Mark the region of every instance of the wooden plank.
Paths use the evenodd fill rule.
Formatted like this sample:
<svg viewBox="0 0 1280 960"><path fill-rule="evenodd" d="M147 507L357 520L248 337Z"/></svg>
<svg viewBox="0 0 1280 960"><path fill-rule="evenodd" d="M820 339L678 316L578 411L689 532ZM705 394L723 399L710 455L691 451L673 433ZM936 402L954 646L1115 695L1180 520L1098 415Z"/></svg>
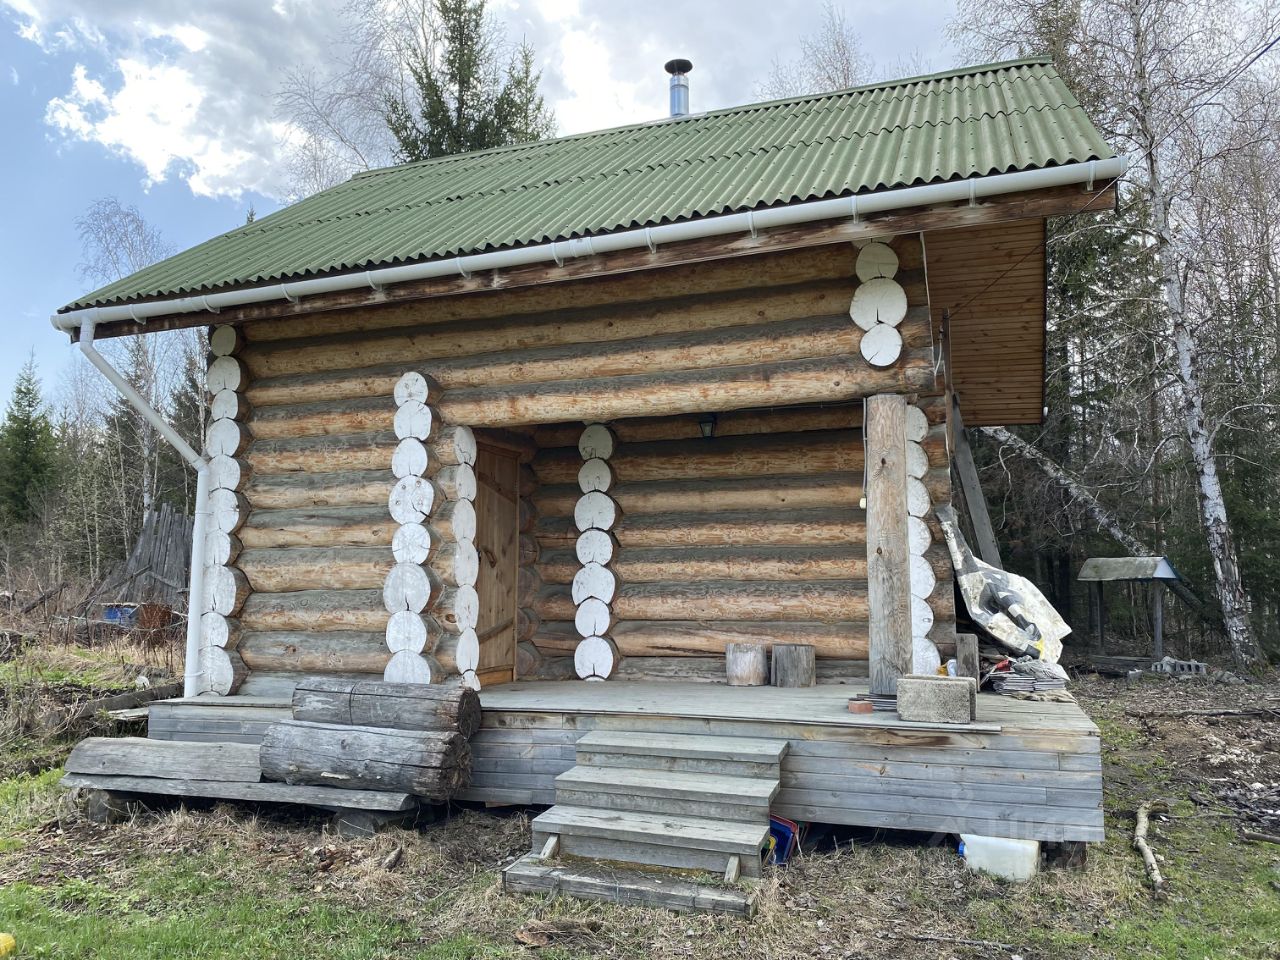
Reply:
<svg viewBox="0 0 1280 960"><path fill-rule="evenodd" d="M684 735L680 736L594 731L580 738L577 745L579 751L608 752L626 754L656 755L681 758L730 760L763 764L778 764L787 753L788 743L784 740L760 740L713 736Z"/></svg>
<svg viewBox="0 0 1280 960"><path fill-rule="evenodd" d="M867 482L866 536L868 581L867 593L870 615L868 627L870 690L875 695L894 695L898 677L911 672L912 651L905 450L906 440L906 398L899 395L879 395L868 398L865 407Z"/></svg>
<svg viewBox="0 0 1280 960"><path fill-rule="evenodd" d="M200 797L235 800L295 803L334 809L358 809L400 811L413 809L417 804L416 799L406 794L323 787L299 786L269 782L208 781L151 777L69 774L60 782L65 786L134 793Z"/></svg>
<svg viewBox="0 0 1280 960"><path fill-rule="evenodd" d="M91 775L122 775L158 778L254 782L261 778L257 748L242 744L199 744L131 737L125 738L107 738L93 737L81 741L72 751L64 767L68 773Z"/></svg>
<svg viewBox="0 0 1280 960"><path fill-rule="evenodd" d="M532 823L533 830L548 833L559 833L566 836L587 836L649 843L661 846L686 846L701 850L709 850L757 857L768 836L768 825L744 824L715 819L674 818L631 811L606 813L595 809L559 805L535 818Z"/></svg>
<svg viewBox="0 0 1280 960"><path fill-rule="evenodd" d="M1102 824L1092 825L1045 823L1034 820L1002 820L973 815L941 812L930 814L857 810L794 802L789 799L775 804L774 813L796 820L899 830L917 830L932 833L967 834L1058 842L1072 841L1099 842L1105 838Z"/></svg>
<svg viewBox="0 0 1280 960"><path fill-rule="evenodd" d="M969 813L991 820L1020 821L1035 823L1102 827L1103 817L1102 809L1078 809L1066 807L1051 807L1035 803L1005 803L985 800L977 801L953 800L943 804L936 798L911 795L884 795L876 792L849 794L837 790L807 789L788 787L779 792L776 802L777 807L800 805L819 806L829 809L845 808L862 812L879 812L932 816L936 822Z"/></svg>
<svg viewBox="0 0 1280 960"><path fill-rule="evenodd" d="M778 791L777 783L751 778L681 772L672 772L656 779L647 771L619 768L591 768L579 766L561 775L556 781L558 789L571 789L612 793L624 793L636 796L659 796L708 801L736 802L767 806L769 801Z"/></svg>
<svg viewBox="0 0 1280 960"><path fill-rule="evenodd" d="M998 546L962 418L958 397L953 397L952 416L952 432L955 468L975 539L978 554L983 561L999 569L1003 569Z"/></svg>

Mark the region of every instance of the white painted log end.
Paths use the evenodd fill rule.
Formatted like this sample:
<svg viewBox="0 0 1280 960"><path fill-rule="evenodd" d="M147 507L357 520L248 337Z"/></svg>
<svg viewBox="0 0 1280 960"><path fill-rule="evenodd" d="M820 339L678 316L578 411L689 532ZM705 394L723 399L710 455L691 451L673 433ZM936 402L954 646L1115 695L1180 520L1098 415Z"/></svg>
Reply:
<svg viewBox="0 0 1280 960"><path fill-rule="evenodd" d="M209 366L206 377L206 389L212 396L223 390L239 391L247 381L244 365L237 359L231 356L217 356Z"/></svg>
<svg viewBox="0 0 1280 960"><path fill-rule="evenodd" d="M905 291L896 280L885 278L876 278L860 284L854 293L849 310L851 319L862 329L868 332L879 325L895 327L905 318L908 306Z"/></svg>
<svg viewBox="0 0 1280 960"><path fill-rule="evenodd" d="M927 524L923 518L912 516L908 516L908 544L910 555L923 556L932 544L932 535Z"/></svg>
<svg viewBox="0 0 1280 960"><path fill-rule="evenodd" d="M394 654L403 652L419 654L427 649L430 637L426 621L419 613L403 610L391 614L385 633L387 649Z"/></svg>
<svg viewBox="0 0 1280 960"><path fill-rule="evenodd" d="M460 586L444 590L436 608L438 615L459 631L474 630L478 626L479 606L479 598L477 590L472 586Z"/></svg>
<svg viewBox="0 0 1280 960"><path fill-rule="evenodd" d="M236 326L224 324L214 327L209 336L209 350L216 357L230 356L238 352L241 345L241 336L239 330Z"/></svg>
<svg viewBox="0 0 1280 960"><path fill-rule="evenodd" d="M209 492L208 506L210 511L211 525L213 529L227 534L233 534L241 528L249 514L249 505L247 499L237 491L226 489L216 489Z"/></svg>
<svg viewBox="0 0 1280 960"><path fill-rule="evenodd" d="M937 580L931 565L923 556L914 555L910 556L910 589L913 597L926 599L933 593Z"/></svg>
<svg viewBox="0 0 1280 960"><path fill-rule="evenodd" d="M587 529L578 536L575 546L576 555L580 564L596 563L607 566L613 559L617 546L617 542L613 535L604 529Z"/></svg>
<svg viewBox="0 0 1280 960"><path fill-rule="evenodd" d="M583 638L607 634L613 626L614 618L610 605L604 601L597 598L586 598L577 608L575 615L575 627L579 635Z"/></svg>
<svg viewBox="0 0 1280 960"><path fill-rule="evenodd" d="M615 438L612 432L606 425L599 423L592 423L585 428L579 440L579 451L584 461L596 458L607 460L611 457L615 448Z"/></svg>
<svg viewBox="0 0 1280 960"><path fill-rule="evenodd" d="M446 538L458 541L474 541L477 531L477 516L472 500L447 501L437 510L434 518L442 530L447 523L449 534Z"/></svg>
<svg viewBox="0 0 1280 960"><path fill-rule="evenodd" d="M440 596L441 586L439 579L427 568L412 563L396 563L388 573L384 582L383 597L387 612L393 614L403 610L415 613L422 613Z"/></svg>
<svg viewBox="0 0 1280 960"><path fill-rule="evenodd" d="M941 665L941 656L935 644L926 637L917 635L912 638L912 672L918 675L932 676L937 674Z"/></svg>
<svg viewBox="0 0 1280 960"><path fill-rule="evenodd" d="M392 655L385 668L383 677L384 681L392 683L410 683L425 684L440 683L445 680L445 673L435 658L407 652L400 652Z"/></svg>
<svg viewBox="0 0 1280 960"><path fill-rule="evenodd" d="M922 445L918 442L908 441L906 445L906 469L909 476L922 480L928 472L930 466L928 456Z"/></svg>
<svg viewBox="0 0 1280 960"><path fill-rule="evenodd" d="M435 398L433 390L435 384L430 379L418 372L411 371L406 373L398 380L393 389L393 397L397 406L402 406L411 401L415 401L425 405Z"/></svg>
<svg viewBox="0 0 1280 960"><path fill-rule="evenodd" d="M205 452L211 457L223 456L235 457L247 447L249 439L248 434L237 420L224 417L210 421L205 434Z"/></svg>
<svg viewBox="0 0 1280 960"><path fill-rule="evenodd" d="M479 552L472 540L462 540L454 543L451 552L453 581L455 585L475 587L477 583L480 569Z"/></svg>
<svg viewBox="0 0 1280 960"><path fill-rule="evenodd" d="M437 499L437 489L431 481L421 477L410 476L398 479L389 496L388 504L391 517L402 525L420 523L432 513Z"/></svg>
<svg viewBox="0 0 1280 960"><path fill-rule="evenodd" d="M609 603L613 602L617 589L617 579L614 573L604 565L590 561L577 571L572 581L571 594L574 604L580 604L591 597Z"/></svg>
<svg viewBox="0 0 1280 960"><path fill-rule="evenodd" d="M398 439L410 438L425 441L432 439L439 429L439 420L432 408L417 400L410 400L397 408L393 421L393 428Z"/></svg>
<svg viewBox="0 0 1280 960"><path fill-rule="evenodd" d="M209 689L212 693L224 696L234 694L249 672L237 651L214 647L204 649L205 669Z"/></svg>
<svg viewBox="0 0 1280 960"><path fill-rule="evenodd" d="M433 556L439 547L440 539L430 528L420 523L415 522L401 525L393 535L392 548L393 556L397 563L424 564Z"/></svg>
<svg viewBox="0 0 1280 960"><path fill-rule="evenodd" d="M475 671L468 670L461 674L461 684L466 688L478 692L481 690L481 681Z"/></svg>
<svg viewBox="0 0 1280 960"><path fill-rule="evenodd" d="M897 330L889 326L881 324L873 327L862 336L859 346L860 353L864 360L873 367L886 368L896 363L901 356L903 344L901 336Z"/></svg>
<svg viewBox="0 0 1280 960"><path fill-rule="evenodd" d="M611 488L613 481L613 474L606 460L597 457L586 461L578 471L578 480L581 491L585 493L596 491L606 492Z"/></svg>
<svg viewBox="0 0 1280 960"><path fill-rule="evenodd" d="M462 631L458 638L455 653L455 662L458 672L462 674L469 672L473 673L479 669L480 651L478 636L473 628Z"/></svg>
<svg viewBox="0 0 1280 960"><path fill-rule="evenodd" d="M586 680L606 680L615 672L618 661L617 649L611 640L598 636L587 636L576 645L574 657L575 670L579 678Z"/></svg>
<svg viewBox="0 0 1280 960"><path fill-rule="evenodd" d="M928 490L920 479L908 476L907 481L908 514L913 517L923 518L927 516L930 510L931 506Z"/></svg>
<svg viewBox="0 0 1280 960"><path fill-rule="evenodd" d="M248 406L242 395L234 391L225 389L214 394L209 403L209 414L211 419L230 419L243 420Z"/></svg>
<svg viewBox="0 0 1280 960"><path fill-rule="evenodd" d="M224 454L212 455L207 466L210 490L223 489L237 491L242 489L247 484L250 471L247 464L243 461Z"/></svg>
<svg viewBox="0 0 1280 960"><path fill-rule="evenodd" d="M912 624L912 631L914 635L925 636L933 629L935 618L932 608L925 599L912 595L911 600Z"/></svg>
<svg viewBox="0 0 1280 960"><path fill-rule="evenodd" d="M427 475L430 460L427 448L420 439L409 437L400 440L392 457L392 472L397 479L401 479L413 477L422 477Z"/></svg>
<svg viewBox="0 0 1280 960"><path fill-rule="evenodd" d="M238 622L219 613L208 611L202 614L200 623L203 646L230 649L234 649L238 640Z"/></svg>
<svg viewBox="0 0 1280 960"><path fill-rule="evenodd" d="M450 495L452 499L474 501L478 492L478 484L474 468L471 464L461 463L446 471L452 488Z"/></svg>
<svg viewBox="0 0 1280 960"><path fill-rule="evenodd" d="M590 529L609 530L616 524L619 514L618 506L615 500L606 493L599 491L593 491L583 495L575 506L574 513L575 523L579 531L585 531Z"/></svg>
<svg viewBox="0 0 1280 960"><path fill-rule="evenodd" d="M921 408L909 404L906 409L906 424L905 431L907 440L916 443L922 443L929 431L929 425L927 416Z"/></svg>
<svg viewBox="0 0 1280 960"><path fill-rule="evenodd" d="M205 558L206 566L221 566L233 564L239 556L243 546L237 536L211 526L206 532L205 545Z"/></svg>
<svg viewBox="0 0 1280 960"><path fill-rule="evenodd" d="M864 283L879 278L893 278L899 268L899 258L889 245L881 242L871 242L862 247L856 261L855 272L859 280Z"/></svg>

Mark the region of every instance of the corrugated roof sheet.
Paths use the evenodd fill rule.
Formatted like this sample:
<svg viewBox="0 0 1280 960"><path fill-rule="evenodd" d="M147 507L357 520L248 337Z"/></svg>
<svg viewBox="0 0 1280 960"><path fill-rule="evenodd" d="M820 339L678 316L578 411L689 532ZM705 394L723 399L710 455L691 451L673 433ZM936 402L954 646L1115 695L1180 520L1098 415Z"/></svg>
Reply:
<svg viewBox="0 0 1280 960"><path fill-rule="evenodd" d="M181 295L505 248L797 202L1098 159L1114 156L1049 62L1022 60L815 96L770 102L375 170L215 238L83 297L65 309Z"/></svg>

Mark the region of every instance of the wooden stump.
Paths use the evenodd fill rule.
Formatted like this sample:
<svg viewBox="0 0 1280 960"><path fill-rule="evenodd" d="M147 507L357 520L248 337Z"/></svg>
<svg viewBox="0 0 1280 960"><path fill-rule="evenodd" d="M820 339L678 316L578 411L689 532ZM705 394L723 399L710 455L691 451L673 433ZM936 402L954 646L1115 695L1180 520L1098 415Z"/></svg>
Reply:
<svg viewBox="0 0 1280 960"><path fill-rule="evenodd" d="M763 644L731 642L726 645L725 651L727 683L731 686L760 686L768 684L769 678L767 647Z"/></svg>
<svg viewBox="0 0 1280 960"><path fill-rule="evenodd" d="M814 646L807 644L775 644L773 648L772 661L772 682L774 686L792 688L813 686L816 682L816 662Z"/></svg>
<svg viewBox="0 0 1280 960"><path fill-rule="evenodd" d="M956 650L957 670L958 676L970 677L977 681L981 681L978 640L977 635L960 633L956 637Z"/></svg>

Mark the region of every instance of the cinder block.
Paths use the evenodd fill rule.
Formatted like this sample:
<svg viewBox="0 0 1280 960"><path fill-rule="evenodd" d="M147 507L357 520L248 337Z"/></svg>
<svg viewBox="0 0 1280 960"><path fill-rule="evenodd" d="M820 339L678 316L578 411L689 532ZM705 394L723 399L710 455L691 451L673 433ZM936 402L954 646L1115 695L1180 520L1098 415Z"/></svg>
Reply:
<svg viewBox="0 0 1280 960"><path fill-rule="evenodd" d="M968 723L973 720L976 703L976 680L966 677L920 676L910 675L899 678L897 682L897 711L900 719L919 722L944 723Z"/></svg>

